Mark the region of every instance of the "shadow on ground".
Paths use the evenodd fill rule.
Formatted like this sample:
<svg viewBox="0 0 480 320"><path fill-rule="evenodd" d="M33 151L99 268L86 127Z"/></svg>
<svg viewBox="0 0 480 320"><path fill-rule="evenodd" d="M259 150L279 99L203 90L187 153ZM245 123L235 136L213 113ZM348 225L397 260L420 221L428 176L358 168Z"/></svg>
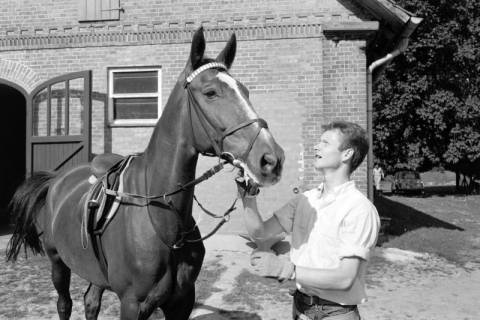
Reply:
<svg viewBox="0 0 480 320"><path fill-rule="evenodd" d="M379 195L380 196L375 196L374 203L385 225L382 229L385 234L389 236L399 236L410 231L421 228L442 228L452 230L464 231L464 229L457 226L434 217L404 204L395 201L390 198Z"/></svg>
<svg viewBox="0 0 480 320"><path fill-rule="evenodd" d="M424 188L425 192L423 196L424 197L440 196L441 197L447 196L464 197L470 195L467 193L462 189L456 188L456 186L451 185L453 186L428 186Z"/></svg>
<svg viewBox="0 0 480 320"><path fill-rule="evenodd" d="M11 234L12 234L13 230L13 226L8 219L0 219L0 236Z"/></svg>

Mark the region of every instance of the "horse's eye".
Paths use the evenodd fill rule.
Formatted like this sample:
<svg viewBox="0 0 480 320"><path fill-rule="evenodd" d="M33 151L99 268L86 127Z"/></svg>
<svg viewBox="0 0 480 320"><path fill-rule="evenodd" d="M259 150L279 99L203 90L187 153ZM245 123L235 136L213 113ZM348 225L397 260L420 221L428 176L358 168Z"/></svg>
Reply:
<svg viewBox="0 0 480 320"><path fill-rule="evenodd" d="M211 90L208 91L203 94L209 98L212 98L216 96L217 95L216 92L217 91Z"/></svg>

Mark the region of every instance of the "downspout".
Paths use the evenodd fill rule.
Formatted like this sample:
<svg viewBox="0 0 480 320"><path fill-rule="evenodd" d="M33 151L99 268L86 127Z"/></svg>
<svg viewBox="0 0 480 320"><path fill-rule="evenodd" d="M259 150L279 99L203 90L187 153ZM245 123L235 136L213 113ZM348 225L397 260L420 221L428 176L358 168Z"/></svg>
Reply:
<svg viewBox="0 0 480 320"><path fill-rule="evenodd" d="M394 50L383 57L371 63L367 70L367 128L369 144L370 145L367 158L367 197L373 202L374 193L373 192L373 111L372 90L373 84L372 75L374 70L379 67L387 64L396 57L405 51L408 45L408 38L413 32L423 19L416 17L411 17L406 24L406 25L400 36L398 41L394 48Z"/></svg>
<svg viewBox="0 0 480 320"><path fill-rule="evenodd" d="M374 193L373 186L373 166L374 168L373 159L373 110L372 89L373 85L372 76L373 72L376 68L389 62L392 60L402 52L400 49L395 49L395 50L383 57L375 61L368 67L367 74L367 130L368 134L369 146L367 160L367 184L368 188L367 193L369 199L373 202L373 197Z"/></svg>

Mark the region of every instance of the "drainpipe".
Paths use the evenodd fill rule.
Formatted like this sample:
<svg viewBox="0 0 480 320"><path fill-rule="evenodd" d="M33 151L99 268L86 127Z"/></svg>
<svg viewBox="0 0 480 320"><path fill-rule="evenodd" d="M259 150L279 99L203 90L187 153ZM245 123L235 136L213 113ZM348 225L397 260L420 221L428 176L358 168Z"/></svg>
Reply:
<svg viewBox="0 0 480 320"><path fill-rule="evenodd" d="M404 52L408 45L408 38L413 32L423 19L416 17L411 17L406 24L406 25L399 38L399 40L395 46L394 50L383 57L371 63L367 70L367 129L370 148L369 149L367 159L367 197L373 202L373 149L373 113L372 90L372 86L373 82L372 77L373 71L380 66L385 66L392 60L403 52Z"/></svg>
<svg viewBox="0 0 480 320"><path fill-rule="evenodd" d="M368 67L367 74L367 128L369 144L370 146L368 150L367 163L367 188L368 186L367 194L368 198L373 202L374 189L373 186L373 124L373 112L372 89L373 85L372 76L374 70L378 67L382 65L386 64L392 60L402 52L398 48L390 53L383 57L375 61Z"/></svg>

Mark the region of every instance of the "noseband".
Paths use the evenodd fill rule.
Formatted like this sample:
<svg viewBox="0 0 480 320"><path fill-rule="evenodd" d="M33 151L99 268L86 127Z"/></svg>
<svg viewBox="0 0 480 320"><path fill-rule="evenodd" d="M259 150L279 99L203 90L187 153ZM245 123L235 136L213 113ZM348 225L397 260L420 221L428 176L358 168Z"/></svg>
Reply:
<svg viewBox="0 0 480 320"><path fill-rule="evenodd" d="M209 156L216 156L225 160L231 163L235 160L234 156L230 153L223 151L223 141L229 136L240 130L249 126L254 123L258 123L258 129L256 133L249 143L248 147L245 151L239 158L245 162L262 128L268 129L268 126L265 120L261 118L251 119L228 128L223 131L214 126L200 106L193 94L190 84L197 75L206 70L215 68L225 71L228 69L224 64L216 62L211 62L200 67L193 72L186 78L184 87L186 88L188 96L188 105L192 127L193 137L195 141L195 135L193 131L192 109L196 114L205 133L210 141L215 153L201 152L203 154ZM212 136L207 128L209 126L215 131L214 138Z"/></svg>

